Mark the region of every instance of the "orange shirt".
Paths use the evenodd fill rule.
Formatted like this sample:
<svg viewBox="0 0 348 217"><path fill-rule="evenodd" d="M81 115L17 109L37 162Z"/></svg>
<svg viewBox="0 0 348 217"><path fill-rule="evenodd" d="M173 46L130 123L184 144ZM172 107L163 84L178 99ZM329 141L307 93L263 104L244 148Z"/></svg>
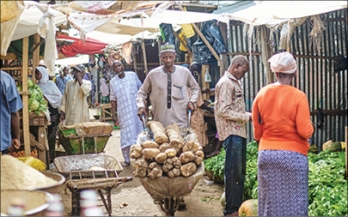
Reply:
<svg viewBox="0 0 348 217"><path fill-rule="evenodd" d="M308 101L305 93L289 85L283 85L276 83L265 86L259 91L254 101L252 108L252 115L254 130L254 139L260 141L259 146L259 150L288 150L307 155L309 146L307 141L312 135L314 130L310 119L310 113Z"/></svg>

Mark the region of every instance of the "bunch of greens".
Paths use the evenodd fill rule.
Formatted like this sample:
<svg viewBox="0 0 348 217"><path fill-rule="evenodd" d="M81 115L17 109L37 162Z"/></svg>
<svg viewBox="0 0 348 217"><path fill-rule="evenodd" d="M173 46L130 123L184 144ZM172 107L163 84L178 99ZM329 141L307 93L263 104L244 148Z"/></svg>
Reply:
<svg viewBox="0 0 348 217"><path fill-rule="evenodd" d="M348 216L348 210L347 203L348 205L347 192L348 186L345 177L345 152L332 152L325 150L318 154L308 153L309 167L309 216Z"/></svg>
<svg viewBox="0 0 348 217"><path fill-rule="evenodd" d="M308 152L309 172L308 190L309 202L308 212L309 216L348 216L348 198L347 191L348 187L347 180L345 177L345 152L331 152L326 150L317 154ZM252 199L257 199L258 195L257 168L258 148L256 142L254 141L247 144L247 152L246 173L244 187L243 200ZM225 151L223 150L220 154L205 160L205 168L214 172L214 174L224 178Z"/></svg>
<svg viewBox="0 0 348 217"><path fill-rule="evenodd" d="M29 112L34 112L38 115L42 112L43 112L47 111L48 107L47 106L47 102L45 99L39 86L34 84L32 80L28 78L28 82L29 96L28 102Z"/></svg>
<svg viewBox="0 0 348 217"><path fill-rule="evenodd" d="M215 156L204 160L204 166L206 170L211 171L213 172L215 176L220 177L218 178L224 180L224 173L225 159L226 153L224 148L221 148L221 150L219 154Z"/></svg>

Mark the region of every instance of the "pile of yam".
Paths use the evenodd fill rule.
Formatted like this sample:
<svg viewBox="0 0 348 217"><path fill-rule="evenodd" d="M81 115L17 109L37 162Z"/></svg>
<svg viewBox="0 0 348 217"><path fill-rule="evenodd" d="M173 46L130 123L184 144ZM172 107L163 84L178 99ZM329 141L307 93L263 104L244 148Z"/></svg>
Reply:
<svg viewBox="0 0 348 217"><path fill-rule="evenodd" d="M130 153L130 157L135 160L133 167L133 176L142 178L147 177L153 179L163 176L166 176L171 178L181 176L188 177L194 174L202 163L204 158L204 153L201 146L198 142L197 137L192 131L183 137L177 124L168 125L165 129L160 122L154 121L150 121L146 124L151 130L153 134L153 140L147 140L142 143L131 146Z"/></svg>

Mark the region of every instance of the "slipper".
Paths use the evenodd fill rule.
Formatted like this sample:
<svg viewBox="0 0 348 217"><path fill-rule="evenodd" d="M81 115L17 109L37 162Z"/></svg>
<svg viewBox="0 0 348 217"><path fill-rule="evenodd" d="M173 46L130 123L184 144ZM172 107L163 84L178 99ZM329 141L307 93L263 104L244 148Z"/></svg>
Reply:
<svg viewBox="0 0 348 217"><path fill-rule="evenodd" d="M120 164L124 167L126 167L130 166L130 162L123 162Z"/></svg>

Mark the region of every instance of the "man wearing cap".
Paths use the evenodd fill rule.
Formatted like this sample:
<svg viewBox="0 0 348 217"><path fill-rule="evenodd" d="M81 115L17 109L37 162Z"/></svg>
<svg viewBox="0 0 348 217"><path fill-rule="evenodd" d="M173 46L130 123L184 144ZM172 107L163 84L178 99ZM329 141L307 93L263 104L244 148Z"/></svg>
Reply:
<svg viewBox="0 0 348 217"><path fill-rule="evenodd" d="M74 75L74 79L67 82L66 85L61 105L59 109L61 112L60 121L66 120L66 125L72 125L76 123L86 122L90 122L89 107L87 101L87 97L91 90L91 82L84 79L83 78L85 74L85 68L82 64L72 67Z"/></svg>
<svg viewBox="0 0 348 217"><path fill-rule="evenodd" d="M225 195L226 197L225 208L223 212L225 216L238 216L238 209L242 203L242 199L244 186L244 180L246 172L246 139L247 135L246 128L246 123L251 120L251 113L245 112L245 103L244 99L243 88L240 81L249 69L249 63L245 56L237 55L232 59L229 67L223 76L219 80L215 87L215 109L214 113L219 140L224 142L222 144L226 152L224 173L225 175Z"/></svg>
<svg viewBox="0 0 348 217"><path fill-rule="evenodd" d="M257 94L253 103L252 110L254 133L254 138L259 143L258 164L258 216L308 216L308 161L307 157L309 146L307 141L313 133L313 128L310 118L310 112L308 100L305 93L290 85L297 72L297 65L295 60L289 52L284 52L273 55L269 60L271 69L276 75L277 81L262 88Z"/></svg>
<svg viewBox="0 0 348 217"><path fill-rule="evenodd" d="M119 124L121 131L121 148L124 159L122 166L126 167L130 165L130 147L137 143L138 136L142 131L143 127L141 122L137 116L136 96L139 89L142 84L138 77L136 73L131 71L124 71L124 68L122 62L116 59L113 63L113 69L116 74L116 76L111 79L110 84L110 98L112 109L112 115L115 126L117 120ZM116 110L117 112L117 119L116 116Z"/></svg>
<svg viewBox="0 0 348 217"><path fill-rule="evenodd" d="M160 57L164 65L151 70L144 80L143 84L138 92L136 100L137 100L138 112L139 116L147 115L146 108L145 109L147 95L150 94L150 101L152 106L153 120L161 122L164 127L174 123L181 127L187 127L188 122L187 113L188 110L194 111L196 102L199 94L200 89L199 86L187 68L174 64L176 56L174 45L166 44L161 46ZM188 94L188 88L191 88L191 95Z"/></svg>

